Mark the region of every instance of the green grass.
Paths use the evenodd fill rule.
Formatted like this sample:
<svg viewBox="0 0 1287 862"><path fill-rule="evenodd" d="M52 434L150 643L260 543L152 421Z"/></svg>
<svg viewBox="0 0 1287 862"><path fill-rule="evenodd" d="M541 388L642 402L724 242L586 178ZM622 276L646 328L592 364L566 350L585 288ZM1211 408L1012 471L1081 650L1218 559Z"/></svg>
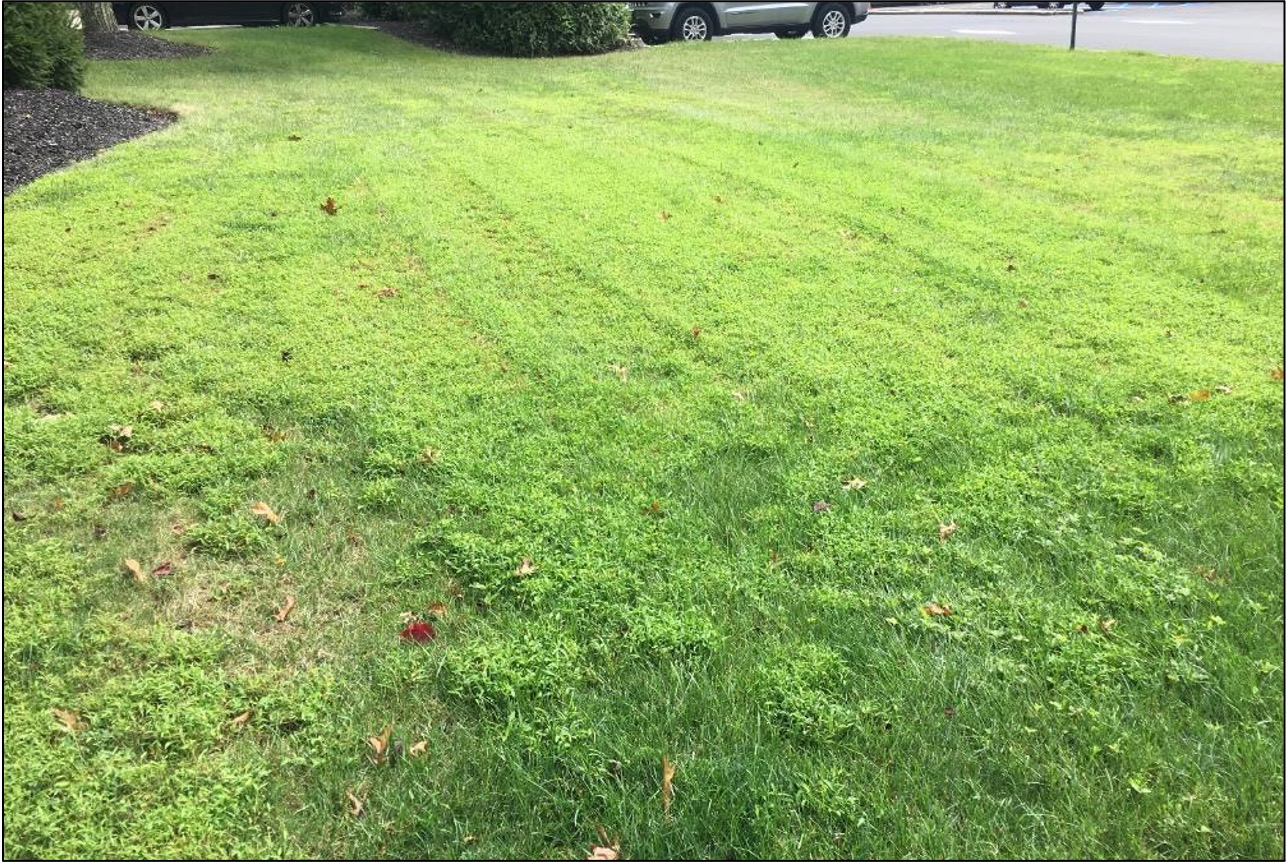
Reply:
<svg viewBox="0 0 1287 862"><path fill-rule="evenodd" d="M5 201L4 855L11 856L578 857L607 829L628 857L1270 857L1283 855L1283 385L1283 108L1282 67L945 41L729 42L545 62L436 54L365 30L194 32L172 37L218 48L208 59L90 65L88 96L177 109L180 123L35 183ZM375 765L365 741L389 724L404 745L427 740L428 756ZM433 644L401 642L402 616L447 604ZM176 570L138 585L120 567L125 557ZM661 806L661 758L677 766L669 819ZM120 453L99 442L114 424L133 427ZM260 500L284 516L275 528L249 511ZM63 731L50 710L72 710L85 728ZM273 619L288 594L299 603L285 624Z"/></svg>

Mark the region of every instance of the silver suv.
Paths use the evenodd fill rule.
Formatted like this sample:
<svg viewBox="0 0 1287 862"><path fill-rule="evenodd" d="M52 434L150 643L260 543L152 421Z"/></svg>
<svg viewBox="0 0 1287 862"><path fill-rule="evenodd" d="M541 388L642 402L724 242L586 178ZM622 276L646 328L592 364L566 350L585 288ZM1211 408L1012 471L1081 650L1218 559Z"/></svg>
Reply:
<svg viewBox="0 0 1287 862"><path fill-rule="evenodd" d="M817 38L837 38L846 36L852 24L866 20L871 4L867 2L630 2L634 30L646 43L655 44L672 39L687 41L709 40L713 36L734 33L775 33L780 39L800 38L810 32Z"/></svg>

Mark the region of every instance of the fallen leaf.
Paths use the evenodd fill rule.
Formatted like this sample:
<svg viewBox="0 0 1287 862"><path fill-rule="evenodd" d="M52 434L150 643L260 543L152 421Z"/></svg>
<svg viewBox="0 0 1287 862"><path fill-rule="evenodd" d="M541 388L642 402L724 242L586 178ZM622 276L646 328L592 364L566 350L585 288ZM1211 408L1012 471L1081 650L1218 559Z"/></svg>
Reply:
<svg viewBox="0 0 1287 862"><path fill-rule="evenodd" d="M1168 395L1168 401L1171 403L1181 403L1187 401L1187 396L1182 393L1176 393Z"/></svg>
<svg viewBox="0 0 1287 862"><path fill-rule="evenodd" d="M725 203L721 195L714 195L713 198L714 202L721 204Z"/></svg>
<svg viewBox="0 0 1287 862"><path fill-rule="evenodd" d="M847 491L856 491L861 490L866 486L867 482L859 477L854 477L848 480L847 480L842 483L842 488Z"/></svg>
<svg viewBox="0 0 1287 862"><path fill-rule="evenodd" d="M428 744L426 740L422 740L411 745L408 750L408 755L412 758L416 758L421 756L427 754Z"/></svg>
<svg viewBox="0 0 1287 862"><path fill-rule="evenodd" d="M156 566L152 571L153 576L166 576L172 574L173 570L173 566L171 561L165 561Z"/></svg>
<svg viewBox="0 0 1287 862"><path fill-rule="evenodd" d="M1102 632L1107 635L1117 624L1117 620L1110 618L1099 621L1099 627Z"/></svg>
<svg viewBox="0 0 1287 862"><path fill-rule="evenodd" d="M745 402L747 397L745 393L739 390L732 390L732 397L736 400L740 402Z"/></svg>
<svg viewBox="0 0 1287 862"><path fill-rule="evenodd" d="M1218 582L1220 580L1214 567L1209 567L1199 566L1195 568L1195 572L1200 575L1209 582L1214 583Z"/></svg>
<svg viewBox="0 0 1287 862"><path fill-rule="evenodd" d="M1284 370L1281 366L1270 371L1270 376L1272 380L1280 382L1284 380Z"/></svg>
<svg viewBox="0 0 1287 862"><path fill-rule="evenodd" d="M349 812L352 817L359 817L363 814L364 808L364 802L351 791L346 791L346 795L350 803Z"/></svg>
<svg viewBox="0 0 1287 862"><path fill-rule="evenodd" d="M285 432L272 426L264 425L262 429L264 435L267 440L272 443L280 442L287 437Z"/></svg>
<svg viewBox="0 0 1287 862"><path fill-rule="evenodd" d="M609 840L606 831L602 825L597 825L597 829L602 845L591 844L590 853L585 859L589 860L620 860L620 841L619 836Z"/></svg>
<svg viewBox="0 0 1287 862"><path fill-rule="evenodd" d="M1218 385L1215 389L1216 392L1220 394L1231 394L1233 391L1233 386L1225 384L1223 385Z"/></svg>
<svg viewBox="0 0 1287 862"><path fill-rule="evenodd" d="M417 642L422 643L435 639L437 635L435 628L430 623L422 621L416 621L411 623L399 633L400 637Z"/></svg>
<svg viewBox="0 0 1287 862"><path fill-rule="evenodd" d="M672 780L675 773L675 765L669 761L668 757L662 756L662 776L661 797L664 819L669 819L670 815L670 810L673 794Z"/></svg>
<svg viewBox="0 0 1287 862"><path fill-rule="evenodd" d="M296 605L296 598L292 595L288 595L284 605L276 611L275 618L277 622L285 622L295 607Z"/></svg>
<svg viewBox="0 0 1287 862"><path fill-rule="evenodd" d="M439 462L443 454L441 450L432 447L428 447L420 452L417 459L420 463L432 466Z"/></svg>
<svg viewBox="0 0 1287 862"><path fill-rule="evenodd" d="M663 210L658 213L658 219L664 222L667 221L671 218L671 214L664 210Z"/></svg>
<svg viewBox="0 0 1287 862"><path fill-rule="evenodd" d="M933 601L931 601L924 606L925 613L930 616L949 616L954 613L949 606L945 606Z"/></svg>
<svg viewBox="0 0 1287 862"><path fill-rule="evenodd" d="M264 502L257 502L251 505L250 510L253 514L264 517L270 524L275 525L279 524L282 519L281 516L276 513Z"/></svg>
<svg viewBox="0 0 1287 862"><path fill-rule="evenodd" d="M1021 308L1028 308L1030 303L1026 300L1019 300L1018 305Z"/></svg>
<svg viewBox="0 0 1287 862"><path fill-rule="evenodd" d="M134 487L133 483L129 482L120 484L114 488L111 495L113 499L119 499L131 493Z"/></svg>
<svg viewBox="0 0 1287 862"><path fill-rule="evenodd" d="M627 382L628 378L628 367L626 366L613 363L609 366L617 375L622 383Z"/></svg>
<svg viewBox="0 0 1287 862"><path fill-rule="evenodd" d="M448 612L448 607L442 602L436 601L431 603L427 607L427 612L431 615L440 620L445 618Z"/></svg>
<svg viewBox="0 0 1287 862"><path fill-rule="evenodd" d="M62 511L65 507L65 501L60 496L52 501L52 507L54 511Z"/></svg>
<svg viewBox="0 0 1287 862"><path fill-rule="evenodd" d="M516 569L515 574L520 577L525 577L536 572L537 568L533 561L529 558L523 558L518 568Z"/></svg>
<svg viewBox="0 0 1287 862"><path fill-rule="evenodd" d="M696 341L699 337L701 332L700 327L694 326L691 332L692 338Z"/></svg>
<svg viewBox="0 0 1287 862"><path fill-rule="evenodd" d="M387 298L397 297L399 295L399 291L395 288L391 287L386 287L377 291L377 296Z"/></svg>
<svg viewBox="0 0 1287 862"><path fill-rule="evenodd" d="M955 717L956 713L956 708L949 706L944 709L944 713L945 717L950 718Z"/></svg>
<svg viewBox="0 0 1287 862"><path fill-rule="evenodd" d="M53 708L51 711L54 717L66 732L74 733L85 729L86 725L75 713L59 708Z"/></svg>
<svg viewBox="0 0 1287 862"><path fill-rule="evenodd" d="M27 520L27 515L17 510L11 510L11 516L14 522L21 522Z"/></svg>
<svg viewBox="0 0 1287 862"><path fill-rule="evenodd" d="M293 142L302 140L301 136L297 134L292 134L288 136L288 140Z"/></svg>
<svg viewBox="0 0 1287 862"><path fill-rule="evenodd" d="M163 401L158 400L154 400L148 403L149 408L155 411L161 411L165 409L166 405Z"/></svg>
<svg viewBox="0 0 1287 862"><path fill-rule="evenodd" d="M325 204L320 205L320 209L329 215L334 216L339 208L332 197L327 197Z"/></svg>
<svg viewBox="0 0 1287 862"><path fill-rule="evenodd" d="M143 571L138 561L131 558L127 558L123 560L123 566L133 577L136 582L142 583L146 581L147 577Z"/></svg>
<svg viewBox="0 0 1287 862"><path fill-rule="evenodd" d="M182 522L176 522L171 525L170 531L175 535L183 535L187 529L187 525Z"/></svg>
<svg viewBox="0 0 1287 862"><path fill-rule="evenodd" d="M108 434L101 437L99 442L107 446L113 451L120 452L132 436L133 431L132 426L114 425L110 426Z"/></svg>
<svg viewBox="0 0 1287 862"><path fill-rule="evenodd" d="M252 714L252 710L247 710L230 721L231 726L236 730L241 730L246 726L250 719Z"/></svg>
<svg viewBox="0 0 1287 862"><path fill-rule="evenodd" d="M958 530L958 526L954 521L947 524L940 523L939 530L939 535L940 541L944 541Z"/></svg>
<svg viewBox="0 0 1287 862"><path fill-rule="evenodd" d="M1210 390L1202 389L1190 393L1189 397L1191 401L1200 402L1209 400L1211 396Z"/></svg>
<svg viewBox="0 0 1287 862"><path fill-rule="evenodd" d="M827 501L820 500L813 503L812 506L812 510L817 513L828 511L832 508Z"/></svg>
<svg viewBox="0 0 1287 862"><path fill-rule="evenodd" d="M643 509L644 514L650 515L656 517L664 517L666 513L658 500L653 500L651 504Z"/></svg>
<svg viewBox="0 0 1287 862"><path fill-rule="evenodd" d="M371 737L366 740L368 744L373 750L374 763L383 763L387 757L389 740L391 732L391 724L387 724L379 737Z"/></svg>

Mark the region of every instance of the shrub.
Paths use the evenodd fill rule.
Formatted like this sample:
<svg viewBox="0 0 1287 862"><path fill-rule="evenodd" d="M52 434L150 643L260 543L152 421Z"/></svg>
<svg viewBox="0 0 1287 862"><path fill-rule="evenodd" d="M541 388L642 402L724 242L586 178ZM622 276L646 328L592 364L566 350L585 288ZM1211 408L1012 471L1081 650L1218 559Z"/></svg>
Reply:
<svg viewBox="0 0 1287 862"><path fill-rule="evenodd" d="M598 53L611 50L623 44L629 32L630 20L625 3L585 2L436 2L391 4L397 16L424 23L434 35L465 47L514 56L542 56Z"/></svg>
<svg viewBox="0 0 1287 862"><path fill-rule="evenodd" d="M3 7L3 86L39 89L52 88L77 91L83 81L85 68L84 39L82 31L71 27L68 4L54 3L4 2Z"/></svg>

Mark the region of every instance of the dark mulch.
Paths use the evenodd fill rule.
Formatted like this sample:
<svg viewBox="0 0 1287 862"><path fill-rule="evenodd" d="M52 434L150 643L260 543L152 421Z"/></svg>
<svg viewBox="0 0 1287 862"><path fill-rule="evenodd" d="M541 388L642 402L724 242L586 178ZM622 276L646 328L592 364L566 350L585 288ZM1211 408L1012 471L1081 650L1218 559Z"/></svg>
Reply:
<svg viewBox="0 0 1287 862"><path fill-rule="evenodd" d="M179 58L203 55L212 53L209 47L171 42L138 32L122 30L110 33L85 33L86 57L93 60L139 60Z"/></svg>
<svg viewBox="0 0 1287 862"><path fill-rule="evenodd" d="M175 116L169 113L94 101L62 90L38 90L4 89L3 94L3 192L5 196L44 174L96 155L100 151L127 140L161 128L174 121Z"/></svg>

